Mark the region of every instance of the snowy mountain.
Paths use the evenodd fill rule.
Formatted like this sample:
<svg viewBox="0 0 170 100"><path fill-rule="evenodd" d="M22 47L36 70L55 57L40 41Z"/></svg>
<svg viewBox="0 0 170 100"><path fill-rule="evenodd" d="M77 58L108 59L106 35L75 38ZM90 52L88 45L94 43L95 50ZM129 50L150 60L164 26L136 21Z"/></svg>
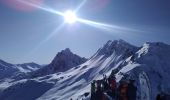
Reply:
<svg viewBox="0 0 170 100"><path fill-rule="evenodd" d="M151 92L152 90L151 97L153 99L155 99L157 93L165 92L165 93L169 94L170 92L170 85L166 83L168 83L170 79L170 46L170 45L169 45L162 43L159 42L155 43L151 43L147 42L149 43L145 43L141 49L136 53L135 58L136 63L142 64L140 65L140 69L138 68L139 72L141 69L144 70L146 72L149 78L151 87Z"/></svg>
<svg viewBox="0 0 170 100"><path fill-rule="evenodd" d="M51 74L58 72L63 72L68 70L85 62L87 59L83 57L81 57L77 55L72 53L69 48L65 48L67 49L63 50L56 55L50 64L44 67L43 68L36 71L32 73L32 76L36 77L39 76Z"/></svg>
<svg viewBox="0 0 170 100"><path fill-rule="evenodd" d="M117 40L113 41L109 40L103 47L99 49L93 57L96 56L94 57L98 56L103 55L107 57L113 54L113 53L117 55L122 55L127 56L132 55L130 54L136 52L138 48L130 44L123 40ZM124 58L126 58L125 56Z"/></svg>
<svg viewBox="0 0 170 100"><path fill-rule="evenodd" d="M24 73L32 72L37 70L41 68L42 68L42 66L33 62L31 63L18 64L16 65L19 70Z"/></svg>
<svg viewBox="0 0 170 100"><path fill-rule="evenodd" d="M90 92L90 84L92 80L101 79L103 74L107 74L108 76L111 72L113 68L114 69L122 65L125 60L125 59L129 57L137 51L138 47L133 46L122 40L116 40L114 41L109 41L94 54L89 60L82 64L67 71L58 75L58 77L63 77L63 79L57 82L56 83L53 88L48 91L43 95L39 98L36 100L65 100L69 98L73 98L73 100L77 99L77 98L82 96L85 94Z"/></svg>
<svg viewBox="0 0 170 100"><path fill-rule="evenodd" d="M42 65L35 64L37 63L32 63L18 64L11 64L6 62L2 60L0 60L0 80L7 78L9 78L22 73L26 73L34 71L42 67L40 66Z"/></svg>
<svg viewBox="0 0 170 100"><path fill-rule="evenodd" d="M63 61L59 58L67 59L62 55L70 54L70 50L64 50L56 55L55 59L47 66L36 71L36 73L40 72L41 73L43 72L39 70L45 69L44 68L48 70L53 65L56 69L53 68L50 72L52 74L43 74L43 76L36 77L31 79L24 79L17 81L12 82L9 80L8 82L4 82L0 84L0 88L5 86L0 93L0 100L59 100L70 100L71 98L74 100L85 98L89 100L90 96L90 84L93 80L102 79L102 74L109 76L113 69L116 74L116 81L118 82L123 79L132 78L136 80L136 84L140 98L142 98L138 100L143 100L142 97L145 96L146 100L155 100L156 95L161 92L170 93L170 88L169 84L170 76L170 45L165 44L157 42L158 43L152 43L146 42L142 47L136 47L122 40L117 40L113 41L109 41L102 47L89 59L85 62L80 64L76 63L75 66L68 66L63 68L62 64L58 64L58 62ZM61 67L54 66L53 64L57 65L61 65ZM74 61L73 59L68 65ZM71 57L69 60L74 58ZM147 93L147 95L144 94Z"/></svg>
<svg viewBox="0 0 170 100"><path fill-rule="evenodd" d="M2 60L0 60L0 80L1 80L5 78L11 77L12 75L18 72L20 71L15 67L14 66L14 65L6 62Z"/></svg>

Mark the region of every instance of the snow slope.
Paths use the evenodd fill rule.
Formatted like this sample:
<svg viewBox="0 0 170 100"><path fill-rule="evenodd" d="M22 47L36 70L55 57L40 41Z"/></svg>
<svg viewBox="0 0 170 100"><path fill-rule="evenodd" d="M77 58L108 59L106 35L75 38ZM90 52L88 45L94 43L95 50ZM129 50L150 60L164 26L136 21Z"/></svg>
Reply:
<svg viewBox="0 0 170 100"><path fill-rule="evenodd" d="M42 68L42 66L32 62L32 63L16 64L18 65L16 65L17 67L20 71L21 72L26 73L38 70L38 69Z"/></svg>
<svg viewBox="0 0 170 100"><path fill-rule="evenodd" d="M140 81L139 77L139 73L145 72L149 78L149 82L151 90L151 94L149 98L151 97L151 100L155 100L156 94L162 92L162 91L168 93L169 93L170 89L168 85L167 84L170 78L170 70L169 72L170 64L170 46L166 44L162 43L146 43L141 47L140 48L130 45L124 41L122 40L118 40L120 41L108 41L108 43L98 50L98 52L93 56L85 63L81 65L80 66L79 68L70 70L71 71L64 72L73 76L60 82L57 82L55 86L38 99L36 100L46 100L44 99L53 100L64 100L68 98L71 98L76 99L80 96L87 92L90 92L90 82L94 79L101 79L103 73L107 74L108 75L110 74L112 69L117 69L118 73L116 74L117 80L118 83L123 77L124 76L119 73L124 73L129 74L130 77L132 77L138 81ZM65 88L60 88L60 87L64 87Z"/></svg>
<svg viewBox="0 0 170 100"><path fill-rule="evenodd" d="M109 41L92 56L88 61L82 64L78 67L73 68L65 73L66 75L70 76L70 77L56 83L54 87L45 93L44 95L37 99L38 100L65 100L69 98L78 99L76 98L84 94L90 92L90 84L92 80L102 78L102 74L106 74L109 75L111 71L111 69L113 69L119 66L123 61L137 50L137 47L131 45L122 40L114 41Z"/></svg>
<svg viewBox="0 0 170 100"><path fill-rule="evenodd" d="M84 96L90 92L90 84L92 80L101 79L103 74L109 76L112 70L114 70L116 74L117 83L118 82L123 79L132 78L136 80L136 84L141 97L144 94L140 88L145 87L143 91L147 89L148 93L150 93L149 97L151 100L155 100L157 93L162 92L170 93L170 87L167 83L169 82L170 78L170 46L166 44L162 43L146 43L139 48L132 45L122 40L117 40L113 41L109 41L102 47L89 59L84 63L75 66L69 67L69 69L65 71L56 72L48 75L44 74L43 76L35 77L31 79L23 79L19 81L11 82L7 88L0 94L0 99L3 98L3 100L27 100L28 96L24 96L25 93L33 94L30 91L35 91L33 92L39 93L39 90L44 91L39 94L33 96L33 98L30 97L29 100L68 100L72 98L75 100L85 98L89 100L90 95ZM46 86L50 84L48 88L39 88L35 89L33 85L42 84L41 87ZM148 79L148 81L140 76L140 72L141 73L145 72ZM19 95L22 95L22 99L20 99ZM140 83L146 83L143 85ZM29 86L29 91L27 91Z"/></svg>

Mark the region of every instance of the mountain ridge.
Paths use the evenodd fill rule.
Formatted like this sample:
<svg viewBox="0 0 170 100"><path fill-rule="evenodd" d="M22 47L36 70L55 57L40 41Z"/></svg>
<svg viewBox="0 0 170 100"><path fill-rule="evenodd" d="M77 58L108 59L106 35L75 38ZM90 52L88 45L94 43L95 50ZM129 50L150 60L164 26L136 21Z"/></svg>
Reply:
<svg viewBox="0 0 170 100"><path fill-rule="evenodd" d="M71 52L72 51L68 48L67 48L63 50L62 51L57 53L53 60L52 59L51 63L43 67L43 68L36 71L32 73L31 73L33 77L41 76L51 74L58 72L61 72L66 71L72 68L73 67L77 66L85 62L87 59L83 57L81 57Z"/></svg>
<svg viewBox="0 0 170 100"><path fill-rule="evenodd" d="M42 75L27 79L27 78L14 82L18 86L25 84L22 88L19 87L15 88L15 85L9 85L9 87L14 87L12 88L17 94L20 89L27 91L23 88L29 87L33 87L41 82L45 86L52 83L52 87L50 87L46 90L42 90L45 92L35 100L64 100L72 98L77 99L85 93L90 93L90 84L93 80L97 80L102 78L103 74L109 76L112 71L115 71L116 79L117 83L118 82L126 77L122 74L127 74L134 78L138 82L137 87L140 88L139 79L139 73L145 72L149 79L151 87L151 91L154 91L150 95L152 99L150 100L155 100L157 94L162 91L169 94L170 88L167 84L170 79L169 75L170 71L170 61L169 63L170 57L170 45L158 42L148 42L144 43L141 47L132 46L121 40L114 41L109 41L102 47L89 59L83 63L72 67L67 70L62 72L58 72ZM0 99L5 98L4 96L9 94L11 89L6 88L5 91L7 92L0 94ZM70 52L67 48L66 53ZM19 93L20 95L24 95L20 92ZM19 100L19 98L15 97Z"/></svg>
<svg viewBox="0 0 170 100"><path fill-rule="evenodd" d="M0 72L0 79L3 80L3 79L13 77L20 74L26 73L37 70L37 69L41 68L41 65L31 62L31 63L16 64L12 64L7 62L3 60L0 60L0 70L3 70L1 71Z"/></svg>

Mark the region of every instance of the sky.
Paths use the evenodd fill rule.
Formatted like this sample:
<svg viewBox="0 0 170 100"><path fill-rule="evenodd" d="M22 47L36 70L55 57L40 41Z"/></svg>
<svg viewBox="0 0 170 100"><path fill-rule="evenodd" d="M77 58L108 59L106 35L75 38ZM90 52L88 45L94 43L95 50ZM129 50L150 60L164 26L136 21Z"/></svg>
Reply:
<svg viewBox="0 0 170 100"><path fill-rule="evenodd" d="M49 64L58 52L66 48L70 48L72 52L81 56L87 58L91 56L101 47L109 40L113 40L122 39L134 45L139 46L146 42L162 42L170 44L170 1L168 0L83 0L25 0L37 6L37 7L24 4L16 0L0 0L0 59L4 60L10 63L19 64L17 63L35 62L41 64ZM48 9L52 9L57 12L61 12L63 13L68 10L77 10L76 14L79 18L92 21L100 24L87 23L79 22L78 21L72 24L65 23L64 17L62 16L47 10Z"/></svg>

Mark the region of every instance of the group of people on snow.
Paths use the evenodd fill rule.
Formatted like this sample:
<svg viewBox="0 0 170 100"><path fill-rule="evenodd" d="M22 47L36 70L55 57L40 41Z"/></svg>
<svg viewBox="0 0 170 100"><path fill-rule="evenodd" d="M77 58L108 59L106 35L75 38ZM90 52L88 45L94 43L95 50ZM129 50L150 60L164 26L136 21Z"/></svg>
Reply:
<svg viewBox="0 0 170 100"><path fill-rule="evenodd" d="M157 94L156 100L170 100L170 95L164 93L161 93Z"/></svg>
<svg viewBox="0 0 170 100"><path fill-rule="evenodd" d="M136 100L136 94L137 88L134 84L135 80L122 81L121 80L119 84L118 82L117 84L116 79L115 75L112 74L108 77L108 79L106 75L103 75L103 79L101 80L93 80L93 82L91 84L91 100Z"/></svg>

